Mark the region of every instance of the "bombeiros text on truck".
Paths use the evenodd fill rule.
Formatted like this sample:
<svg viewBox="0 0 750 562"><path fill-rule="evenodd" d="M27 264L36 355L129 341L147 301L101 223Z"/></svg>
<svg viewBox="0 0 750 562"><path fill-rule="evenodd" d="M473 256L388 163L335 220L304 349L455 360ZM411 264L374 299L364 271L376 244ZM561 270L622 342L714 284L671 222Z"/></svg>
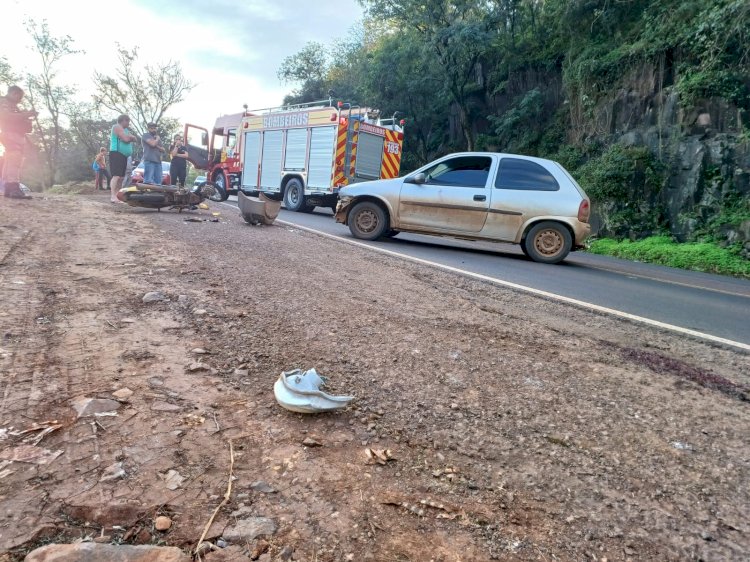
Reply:
<svg viewBox="0 0 750 562"><path fill-rule="evenodd" d="M219 188L217 198L223 198L240 190L247 194L263 193L270 198L283 201L287 210L309 212L317 206L335 208L339 189L347 185L364 181L397 177L400 171L404 121L397 122L395 118L381 119L379 111L345 102L334 103L330 99L311 103L249 111L219 119L209 140L207 130L187 124L184 132L187 139L195 138L195 132L202 132L202 147L187 142L191 161L200 169L208 170L207 179Z"/></svg>

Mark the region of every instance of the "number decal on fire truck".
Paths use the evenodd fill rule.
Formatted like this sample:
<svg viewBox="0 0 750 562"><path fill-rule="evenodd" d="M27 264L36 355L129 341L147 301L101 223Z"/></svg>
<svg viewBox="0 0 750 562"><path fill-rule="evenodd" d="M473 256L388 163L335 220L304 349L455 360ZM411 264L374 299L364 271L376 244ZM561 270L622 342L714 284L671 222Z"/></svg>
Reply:
<svg viewBox="0 0 750 562"><path fill-rule="evenodd" d="M400 148L398 143L396 142L387 142L386 145L386 149L387 153L392 154L398 155L399 154L399 150Z"/></svg>

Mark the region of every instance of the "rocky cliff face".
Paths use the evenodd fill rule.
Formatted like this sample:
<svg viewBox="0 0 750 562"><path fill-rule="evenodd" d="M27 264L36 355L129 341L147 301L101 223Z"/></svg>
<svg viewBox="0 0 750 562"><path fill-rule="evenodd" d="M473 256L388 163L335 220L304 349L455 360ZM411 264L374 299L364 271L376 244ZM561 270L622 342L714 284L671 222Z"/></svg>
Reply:
<svg viewBox="0 0 750 562"><path fill-rule="evenodd" d="M678 94L669 87L661 89L657 88L644 98L634 91L620 91L613 100L602 104L597 110L603 115L613 115L611 139L625 146L644 146L663 165L663 185L659 191L649 194L653 204L660 207L664 225L680 241L694 240L699 234L712 230L727 243L747 242L746 254L750 252L750 220L741 220L732 210L741 209L750 196L750 139L742 137L744 112L720 99L703 100L697 109L686 110L681 106ZM634 200L641 186L634 175L629 194Z"/></svg>
<svg viewBox="0 0 750 562"><path fill-rule="evenodd" d="M640 238L666 229L680 241L695 240L705 233L729 243L745 242L745 255L750 256L750 154L750 114L722 99L699 100L688 108L682 103L674 85L677 77L675 71L665 66L644 65L621 78L619 86L603 92L595 103L583 94L564 90L561 70L542 72L525 70L514 75L500 94L477 96L478 113L486 112L501 116L519 108L524 95L535 90L541 91L538 120L532 115L527 116L527 128L560 127L560 115L564 116L565 136L559 140L572 146L622 147L628 149L647 149L658 173L647 178L641 163L633 161L628 174L611 179L623 185L604 191L617 191L618 195L599 195L596 189L591 190L594 211L593 222L600 235ZM518 137L493 136L492 117L488 121L476 120L477 135L489 134L491 140L483 148L502 151L524 151L555 158L554 147L544 146L544 137L530 149L516 143ZM592 188L579 178L583 175L571 169L587 190Z"/></svg>

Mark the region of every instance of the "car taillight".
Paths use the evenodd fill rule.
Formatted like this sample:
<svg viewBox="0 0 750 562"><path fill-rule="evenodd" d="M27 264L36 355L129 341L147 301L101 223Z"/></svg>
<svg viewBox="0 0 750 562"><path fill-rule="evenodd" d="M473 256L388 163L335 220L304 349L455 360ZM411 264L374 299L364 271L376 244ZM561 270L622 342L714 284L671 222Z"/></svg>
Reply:
<svg viewBox="0 0 750 562"><path fill-rule="evenodd" d="M587 223L589 219L590 215L590 204L588 200L582 200L579 206L578 213L578 219L580 222Z"/></svg>

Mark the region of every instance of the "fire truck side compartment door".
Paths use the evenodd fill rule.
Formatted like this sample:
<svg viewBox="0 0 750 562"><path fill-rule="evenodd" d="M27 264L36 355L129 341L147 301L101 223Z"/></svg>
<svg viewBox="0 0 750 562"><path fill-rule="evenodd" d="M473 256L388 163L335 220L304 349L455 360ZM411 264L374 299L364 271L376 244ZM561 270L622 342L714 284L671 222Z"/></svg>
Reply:
<svg viewBox="0 0 750 562"><path fill-rule="evenodd" d="M332 170L334 155L337 127L316 127L311 129L310 152L307 189L327 189L331 186Z"/></svg>
<svg viewBox="0 0 750 562"><path fill-rule="evenodd" d="M305 163L307 148L308 129L289 129L287 133L286 152L285 157L284 170L290 170L301 171L305 169Z"/></svg>
<svg viewBox="0 0 750 562"><path fill-rule="evenodd" d="M242 188L248 187L255 188L258 186L258 172L260 145L260 132L246 132L244 137L243 156L242 179Z"/></svg>
<svg viewBox="0 0 750 562"><path fill-rule="evenodd" d="M270 130L263 133L263 149L261 165L260 186L273 191L280 191L281 174L283 139L283 130Z"/></svg>
<svg viewBox="0 0 750 562"><path fill-rule="evenodd" d="M380 178L384 144L383 137L363 132L360 131L357 150L355 176L376 179Z"/></svg>

